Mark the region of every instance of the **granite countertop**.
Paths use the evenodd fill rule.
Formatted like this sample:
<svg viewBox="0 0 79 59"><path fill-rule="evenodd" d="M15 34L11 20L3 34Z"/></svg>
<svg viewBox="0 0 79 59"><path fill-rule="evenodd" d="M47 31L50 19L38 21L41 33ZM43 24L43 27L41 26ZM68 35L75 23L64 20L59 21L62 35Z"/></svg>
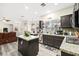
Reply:
<svg viewBox="0 0 79 59"><path fill-rule="evenodd" d="M66 53L68 53L74 55L79 56L79 45L74 44L66 43L66 37L65 37L60 47L60 50Z"/></svg>
<svg viewBox="0 0 79 59"><path fill-rule="evenodd" d="M31 35L29 37L23 36L25 35L22 35L18 36L18 37L23 39L27 41L33 40L39 38L39 36L35 36Z"/></svg>

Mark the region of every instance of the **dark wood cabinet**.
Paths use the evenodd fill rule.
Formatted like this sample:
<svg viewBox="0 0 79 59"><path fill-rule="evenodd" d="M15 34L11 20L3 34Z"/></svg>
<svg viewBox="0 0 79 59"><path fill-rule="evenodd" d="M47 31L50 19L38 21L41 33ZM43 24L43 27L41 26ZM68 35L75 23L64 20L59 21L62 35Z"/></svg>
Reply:
<svg viewBox="0 0 79 59"><path fill-rule="evenodd" d="M16 34L16 32L3 32L5 33L0 33L0 45L13 42L17 41Z"/></svg>
<svg viewBox="0 0 79 59"><path fill-rule="evenodd" d="M63 36L59 36L47 35L43 35L43 44L45 44L59 49L62 42L64 38Z"/></svg>
<svg viewBox="0 0 79 59"><path fill-rule="evenodd" d="M43 21L39 21L39 28L42 29L44 28L44 22Z"/></svg>
<svg viewBox="0 0 79 59"><path fill-rule="evenodd" d="M74 8L73 14L72 25L74 28L78 28L79 30L79 3L75 3Z"/></svg>
<svg viewBox="0 0 79 59"><path fill-rule="evenodd" d="M23 39L18 37L18 51L24 56L36 56L38 54L39 48L39 42L38 38L33 40L28 41L24 40Z"/></svg>
<svg viewBox="0 0 79 59"><path fill-rule="evenodd" d="M66 53L62 51L61 52L61 56L74 56L74 55L67 53Z"/></svg>
<svg viewBox="0 0 79 59"><path fill-rule="evenodd" d="M61 27L72 27L72 14L68 14L70 15L61 16Z"/></svg>

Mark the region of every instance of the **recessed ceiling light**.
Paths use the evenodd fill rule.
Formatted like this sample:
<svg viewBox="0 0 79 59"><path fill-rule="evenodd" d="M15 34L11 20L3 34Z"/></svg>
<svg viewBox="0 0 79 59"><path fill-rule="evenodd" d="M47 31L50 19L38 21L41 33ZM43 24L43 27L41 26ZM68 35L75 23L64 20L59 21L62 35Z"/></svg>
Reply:
<svg viewBox="0 0 79 59"><path fill-rule="evenodd" d="M58 3L54 3L54 5L58 5Z"/></svg>
<svg viewBox="0 0 79 59"><path fill-rule="evenodd" d="M45 13L50 13L52 11L49 10Z"/></svg>
<svg viewBox="0 0 79 59"><path fill-rule="evenodd" d="M30 8L27 6L25 6L26 10L28 10Z"/></svg>
<svg viewBox="0 0 79 59"><path fill-rule="evenodd" d="M55 15L56 14L50 14L46 16L48 17L46 18L50 18L54 19Z"/></svg>
<svg viewBox="0 0 79 59"><path fill-rule="evenodd" d="M36 14L38 14L38 12L33 13Z"/></svg>

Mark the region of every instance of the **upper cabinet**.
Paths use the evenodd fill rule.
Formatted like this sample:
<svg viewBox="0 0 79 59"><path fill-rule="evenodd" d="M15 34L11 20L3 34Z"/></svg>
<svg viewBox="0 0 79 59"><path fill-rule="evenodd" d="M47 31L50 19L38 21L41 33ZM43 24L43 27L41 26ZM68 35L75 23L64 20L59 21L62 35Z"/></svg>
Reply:
<svg viewBox="0 0 79 59"><path fill-rule="evenodd" d="M72 22L72 14L67 15L61 16L61 27L68 27L68 28L72 27L71 20Z"/></svg>
<svg viewBox="0 0 79 59"><path fill-rule="evenodd" d="M79 8L79 3L75 3L74 6L74 11L77 11Z"/></svg>
<svg viewBox="0 0 79 59"><path fill-rule="evenodd" d="M74 28L79 28L79 3L75 3L74 8L73 14L72 25Z"/></svg>

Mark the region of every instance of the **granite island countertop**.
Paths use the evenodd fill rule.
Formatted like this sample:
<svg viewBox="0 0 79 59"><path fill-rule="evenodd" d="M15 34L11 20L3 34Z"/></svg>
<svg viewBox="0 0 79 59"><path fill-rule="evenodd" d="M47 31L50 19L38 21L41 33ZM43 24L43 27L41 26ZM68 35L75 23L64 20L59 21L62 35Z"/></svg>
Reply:
<svg viewBox="0 0 79 59"><path fill-rule="evenodd" d="M18 37L23 39L27 41L33 40L39 38L39 36L35 36L31 35L27 37L23 35L22 35L18 36Z"/></svg>
<svg viewBox="0 0 79 59"><path fill-rule="evenodd" d="M79 56L79 45L67 43L66 41L66 37L65 37L60 47L60 50L66 53L71 54L77 56ZM73 36L73 38L74 38L74 37Z"/></svg>

